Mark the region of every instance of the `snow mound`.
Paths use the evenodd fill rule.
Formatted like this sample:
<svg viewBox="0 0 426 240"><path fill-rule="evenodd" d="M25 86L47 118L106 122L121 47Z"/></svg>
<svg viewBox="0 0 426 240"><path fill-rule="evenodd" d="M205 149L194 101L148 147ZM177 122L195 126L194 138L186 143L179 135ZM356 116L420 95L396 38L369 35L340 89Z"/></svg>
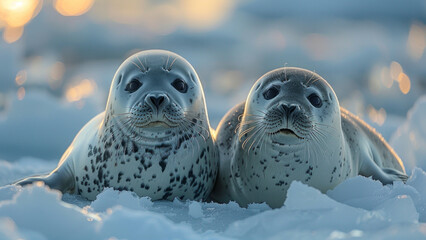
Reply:
<svg viewBox="0 0 426 240"><path fill-rule="evenodd" d="M338 239L342 237L366 237L375 236L376 232L386 232L395 228L412 233L412 226L418 225L418 214L411 198L408 196L389 197L380 205L373 207L371 211L350 206L336 201L316 190L299 182L293 182L289 189L285 206L279 209L267 211L248 218L244 220L233 223L227 231L227 234L240 239L262 239L266 237L268 239L302 238L311 239ZM345 189L349 191L356 191L364 186L365 182L359 181L356 189ZM423 234L419 228L412 236L420 238ZM372 181L367 184L374 184Z"/></svg>
<svg viewBox="0 0 426 240"><path fill-rule="evenodd" d="M407 118L404 123L400 126L392 137L390 143L395 150L403 161L406 168L407 172L411 171L415 167L419 167L426 170L426 120L426 96L423 96L417 100L413 107L408 111Z"/></svg>
<svg viewBox="0 0 426 240"><path fill-rule="evenodd" d="M426 237L425 229L426 173L420 169L415 169L407 184L397 183L390 186L383 186L379 182L363 177L356 177L348 180L326 194L299 182L293 182L290 187L285 205L279 209L270 209L266 204L253 204L246 208L240 208L236 203L222 204L191 201L160 201L152 202L148 197L139 197L131 192L106 189L93 202L82 200L77 196L66 194L61 198L61 194L40 184L23 187L7 186L0 188L0 239L181 239L336 239L361 237L370 239L397 238L422 239Z"/></svg>

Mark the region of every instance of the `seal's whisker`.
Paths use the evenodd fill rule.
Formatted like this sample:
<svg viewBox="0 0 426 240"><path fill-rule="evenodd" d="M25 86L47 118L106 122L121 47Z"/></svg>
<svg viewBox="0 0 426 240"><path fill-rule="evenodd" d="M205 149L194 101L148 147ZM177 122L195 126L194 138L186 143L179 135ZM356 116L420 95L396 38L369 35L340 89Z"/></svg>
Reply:
<svg viewBox="0 0 426 240"><path fill-rule="evenodd" d="M260 130L262 126L254 126L255 129L253 133L249 136L245 140L242 145L242 147L244 150L247 143L248 143L259 130L259 128ZM249 151L251 149L248 149L248 153ZM241 139L240 140L241 142Z"/></svg>
<svg viewBox="0 0 426 240"><path fill-rule="evenodd" d="M200 121L200 119L194 118L192 118L196 120L196 122L195 122L192 120L190 120L186 118L184 118L183 121L189 125L194 125L192 126L200 128L202 131L206 132L207 136L204 137L206 138L210 137L210 129L208 129L199 123ZM202 134L201 132L200 134Z"/></svg>
<svg viewBox="0 0 426 240"><path fill-rule="evenodd" d="M252 137L256 137L261 130L262 130L262 126L261 126L257 128L252 135L248 137L245 142L246 142L246 144L250 142L251 139L252 141L252 142L250 146L247 150L247 153L249 153L251 149L252 151L251 147L256 140L257 139Z"/></svg>
<svg viewBox="0 0 426 240"><path fill-rule="evenodd" d="M194 131L197 135L201 136L205 143L206 141L207 143L207 137L208 139L210 135L209 131L208 131L203 127L199 125L194 125L198 127L202 130L205 130L203 131ZM187 123L186 127L189 131L191 128L192 122L188 122L190 123ZM204 135L203 132L206 132L207 136Z"/></svg>
<svg viewBox="0 0 426 240"><path fill-rule="evenodd" d="M168 69L170 71L172 68L174 64L177 59L177 57L175 58L174 59L170 65Z"/></svg>
<svg viewBox="0 0 426 240"><path fill-rule="evenodd" d="M249 120L251 121L246 121L238 123L235 130L235 134L241 127L243 127L247 125L253 124L255 125L260 124L263 122L260 120Z"/></svg>
<svg viewBox="0 0 426 240"><path fill-rule="evenodd" d="M144 71L140 70L143 72L146 72L147 70L147 68L145 67L137 55L137 58L139 62L144 69Z"/></svg>
<svg viewBox="0 0 426 240"><path fill-rule="evenodd" d="M255 135L259 135L257 136L253 139L252 143L249 148L250 149L252 149L254 151L257 147L258 144L257 143L253 149L252 148L253 144L257 141L261 141L259 140L262 139L264 135L264 128L266 127L262 126L261 127L260 131Z"/></svg>
<svg viewBox="0 0 426 240"><path fill-rule="evenodd" d="M170 56L171 55L167 55L167 58L165 63L163 67L164 70L167 70L168 68L168 64Z"/></svg>
<svg viewBox="0 0 426 240"><path fill-rule="evenodd" d="M315 76L313 73L310 73L311 75L310 79L307 81L306 85L309 86L310 82Z"/></svg>
<svg viewBox="0 0 426 240"><path fill-rule="evenodd" d="M130 62L135 65L142 73L143 71L139 65L132 61Z"/></svg>
<svg viewBox="0 0 426 240"><path fill-rule="evenodd" d="M247 129L241 132L238 136L239 136L239 140L241 141L242 137L246 135L252 131L253 129L257 127L257 125L250 127Z"/></svg>
<svg viewBox="0 0 426 240"><path fill-rule="evenodd" d="M268 114L267 113L263 111L259 110L256 110L259 112L263 114L264 115Z"/></svg>

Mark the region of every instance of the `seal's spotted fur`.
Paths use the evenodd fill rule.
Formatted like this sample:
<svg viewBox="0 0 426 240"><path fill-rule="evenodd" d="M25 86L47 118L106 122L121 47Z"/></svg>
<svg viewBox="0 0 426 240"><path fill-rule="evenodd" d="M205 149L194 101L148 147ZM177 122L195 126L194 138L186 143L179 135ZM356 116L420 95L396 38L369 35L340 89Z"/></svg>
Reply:
<svg viewBox="0 0 426 240"><path fill-rule="evenodd" d="M297 180L314 187L324 192L333 188L346 179L356 175L370 176L388 185L395 180L406 180L404 168L400 159L382 137L364 122L339 106L338 100L331 86L317 74L299 68L280 68L264 75L255 83L245 103L239 104L227 113L218 126L217 135L217 143L220 155L220 168L217 183L211 197L220 202L236 201L243 206L255 202L265 202L272 207L279 207L283 205L287 191L292 181Z"/></svg>
<svg viewBox="0 0 426 240"><path fill-rule="evenodd" d="M218 168L217 149L213 144L202 87L197 75L191 65L181 57L173 53L159 50L153 50L137 53L126 60L117 71L112 82L106 110L90 121L80 132L62 158L57 169L47 176L24 179L17 183L22 185L36 181L43 181L51 187L66 192L75 192L91 200L107 186L115 189L133 191L140 196L147 196L155 200L161 199L172 200L176 197L183 199L206 199L213 188Z"/></svg>

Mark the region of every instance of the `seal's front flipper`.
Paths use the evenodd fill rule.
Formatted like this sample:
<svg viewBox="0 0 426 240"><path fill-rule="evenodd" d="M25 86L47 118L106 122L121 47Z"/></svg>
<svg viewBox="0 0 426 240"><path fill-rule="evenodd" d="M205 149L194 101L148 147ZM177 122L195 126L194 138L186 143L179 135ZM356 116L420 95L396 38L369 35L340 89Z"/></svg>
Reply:
<svg viewBox="0 0 426 240"><path fill-rule="evenodd" d="M74 190L74 179L73 175L71 171L67 171L66 168L57 168L51 173L47 175L45 175L30 177L20 180L14 183L15 185L19 185L23 186L37 182L41 181L51 188L54 189L61 191L62 193L71 192Z"/></svg>
<svg viewBox="0 0 426 240"><path fill-rule="evenodd" d="M405 174L397 170L388 168L383 168L382 171L387 174L391 176L389 177L394 179L394 181L403 181L404 183L408 180L408 176Z"/></svg>
<svg viewBox="0 0 426 240"><path fill-rule="evenodd" d="M360 169L359 174L363 176L369 177L371 176L374 180L378 180L384 184L393 184L394 181L401 181L406 182L408 178L408 176L402 172L399 171L394 169L388 168L382 168L377 165L373 160L371 157L365 157L362 162Z"/></svg>

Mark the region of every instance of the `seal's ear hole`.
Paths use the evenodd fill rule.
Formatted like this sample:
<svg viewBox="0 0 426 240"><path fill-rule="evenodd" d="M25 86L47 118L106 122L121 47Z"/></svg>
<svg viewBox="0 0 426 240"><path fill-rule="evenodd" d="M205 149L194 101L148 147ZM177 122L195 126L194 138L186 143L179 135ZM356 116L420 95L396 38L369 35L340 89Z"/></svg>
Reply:
<svg viewBox="0 0 426 240"><path fill-rule="evenodd" d="M330 92L329 94L329 98L332 102L333 100L333 98Z"/></svg>
<svg viewBox="0 0 426 240"><path fill-rule="evenodd" d="M120 74L117 85L121 85L120 84L122 80L122 75Z"/></svg>
<svg viewBox="0 0 426 240"><path fill-rule="evenodd" d="M255 89L255 90L259 90L258 89L260 86L260 84L258 84Z"/></svg>
<svg viewBox="0 0 426 240"><path fill-rule="evenodd" d="M191 71L190 76L191 80L196 84L197 83L195 79L195 77Z"/></svg>

